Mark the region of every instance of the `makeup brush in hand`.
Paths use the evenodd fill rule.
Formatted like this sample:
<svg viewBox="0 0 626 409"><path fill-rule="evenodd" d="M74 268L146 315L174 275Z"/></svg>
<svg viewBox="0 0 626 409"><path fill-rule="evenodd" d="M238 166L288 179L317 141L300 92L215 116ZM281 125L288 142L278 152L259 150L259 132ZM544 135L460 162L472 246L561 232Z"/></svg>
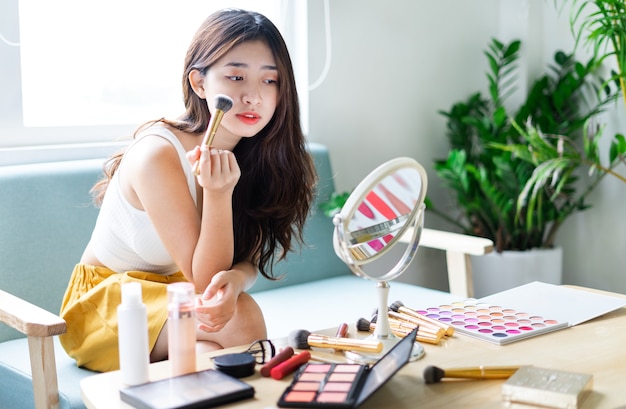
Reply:
<svg viewBox="0 0 626 409"><path fill-rule="evenodd" d="M210 147L217 130L224 114L232 108L233 104L233 100L228 96L221 94L216 94L214 101L215 109L211 117L202 143ZM193 171L196 176L199 175L199 160L194 163Z"/></svg>
<svg viewBox="0 0 626 409"><path fill-rule="evenodd" d="M489 367L483 366L467 368L442 369L435 366L427 366L423 372L423 376L425 383L430 384L440 382L442 378L473 379L479 380L494 379L507 379L517 371L521 366L497 366Z"/></svg>
<svg viewBox="0 0 626 409"><path fill-rule="evenodd" d="M339 338L313 334L305 330L295 330L290 333L288 339L291 346L297 349L310 349L311 347L332 348L336 350L355 351L359 352L376 353L382 352L383 344L379 341L345 338Z"/></svg>

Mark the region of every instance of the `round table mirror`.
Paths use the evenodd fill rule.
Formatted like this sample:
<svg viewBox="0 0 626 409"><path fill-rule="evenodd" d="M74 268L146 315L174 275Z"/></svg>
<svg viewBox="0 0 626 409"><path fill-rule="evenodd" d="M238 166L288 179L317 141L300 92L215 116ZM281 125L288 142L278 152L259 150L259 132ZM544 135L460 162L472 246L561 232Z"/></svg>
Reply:
<svg viewBox="0 0 626 409"><path fill-rule="evenodd" d="M378 298L378 316L375 330L369 338L383 342L383 351L378 354L371 355L347 351L346 357L354 361L364 363L374 363L390 350L400 339L392 333L387 314L388 306L389 282L403 273L411 262L417 250L423 225L424 209L424 200L427 188L427 176L423 167L413 159L404 157L391 160L374 169L352 192L339 213L333 217L334 227L333 243L336 254L346 263L355 275L376 282ZM390 268L367 268L368 265L384 256L407 232L411 232L408 246L397 262ZM413 360L421 357L424 352L423 347L416 342L413 351Z"/></svg>

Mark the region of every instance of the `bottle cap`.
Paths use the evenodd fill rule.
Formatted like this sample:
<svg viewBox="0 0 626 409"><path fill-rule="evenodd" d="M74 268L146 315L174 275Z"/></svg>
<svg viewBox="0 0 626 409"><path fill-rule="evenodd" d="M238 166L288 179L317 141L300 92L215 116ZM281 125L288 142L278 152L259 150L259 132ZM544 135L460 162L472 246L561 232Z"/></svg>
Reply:
<svg viewBox="0 0 626 409"><path fill-rule="evenodd" d="M126 283L122 285L122 302L124 305L133 304L142 304L142 289L140 283L136 282L129 282L131 283Z"/></svg>
<svg viewBox="0 0 626 409"><path fill-rule="evenodd" d="M184 282L178 282L167 285L168 296L169 302L173 304L183 304L193 302L194 298L195 288L192 283Z"/></svg>

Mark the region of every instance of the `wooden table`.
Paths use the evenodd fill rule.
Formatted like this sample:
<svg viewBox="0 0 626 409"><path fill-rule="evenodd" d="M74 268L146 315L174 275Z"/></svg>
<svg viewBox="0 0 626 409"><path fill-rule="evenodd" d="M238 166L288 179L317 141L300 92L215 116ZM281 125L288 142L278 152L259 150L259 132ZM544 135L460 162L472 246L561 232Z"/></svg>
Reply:
<svg viewBox="0 0 626 409"><path fill-rule="evenodd" d="M506 407L501 398L502 380L477 381L457 380L448 380L435 384L424 384L422 377L423 369L430 364L441 368L470 367L484 365L532 365L543 368L593 374L593 390L582 404L581 408L608 409L626 408L626 307L615 311L580 325L502 346L495 345L461 335L454 335L439 346L423 344L426 354L422 359L408 364L382 388L360 407L364 409L371 408L478 408L485 409ZM81 389L84 402L91 409L133 408L119 400L119 371L94 375L81 381ZM258 369L255 375L242 379L255 387L255 398L222 407L251 408L276 408L276 402L291 380L291 376L280 381L259 376ZM169 373L169 363L166 361L150 365L150 380L164 379ZM211 354L198 355L198 370L212 367ZM351 326L349 336L363 337L367 334L357 332ZM513 409L530 407L525 405L514 404L507 407ZM233 348L219 353L240 351L245 348ZM276 341L277 346L285 346L286 339ZM325 334L334 335L334 329L328 329ZM626 297L618 294L607 293L614 296Z"/></svg>

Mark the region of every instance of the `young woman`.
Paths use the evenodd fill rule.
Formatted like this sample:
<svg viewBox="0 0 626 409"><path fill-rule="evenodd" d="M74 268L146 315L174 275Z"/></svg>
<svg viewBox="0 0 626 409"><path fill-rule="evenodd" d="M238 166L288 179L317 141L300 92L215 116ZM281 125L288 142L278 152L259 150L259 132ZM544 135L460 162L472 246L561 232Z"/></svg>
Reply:
<svg viewBox="0 0 626 409"><path fill-rule="evenodd" d="M141 281L144 301L148 309L150 356L152 362L167 358L167 284L178 281L193 282L201 301L196 308L198 323L197 338L199 350L211 350L249 343L266 337L265 323L258 305L245 291L252 286L259 272L272 280L272 265L293 249L294 241L302 243L302 230L311 206L316 178L314 165L307 151L299 120L299 107L292 65L284 40L274 25L259 13L230 9L212 14L198 30L186 54L183 77L184 114L175 120L160 119L141 126L125 152L110 158L105 167L105 178L94 187L95 201L102 207L90 241L74 270L62 304L61 315L67 322L68 331L60 338L64 347L80 366L99 371L119 369L116 308L121 299L121 284L131 281ZM215 94L223 94L233 98L233 106L224 115L211 147L200 146L209 122ZM197 160L200 166L197 178L191 170Z"/></svg>

